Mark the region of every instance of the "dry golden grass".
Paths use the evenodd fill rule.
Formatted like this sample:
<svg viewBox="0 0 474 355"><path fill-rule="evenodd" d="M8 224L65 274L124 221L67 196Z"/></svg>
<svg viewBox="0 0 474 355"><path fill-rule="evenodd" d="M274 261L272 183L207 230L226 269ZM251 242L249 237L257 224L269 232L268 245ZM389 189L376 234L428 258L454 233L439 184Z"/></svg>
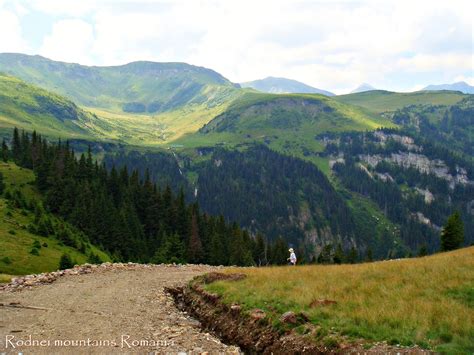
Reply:
<svg viewBox="0 0 474 355"><path fill-rule="evenodd" d="M421 258L378 262L354 265L322 265L291 267L276 267L237 269L249 275L247 279L237 282L218 282L207 287L211 290L223 295L226 302L234 302L242 304L245 309L264 308L275 321L281 313L290 310L307 312L312 322L320 325L327 329L334 328L338 333L354 338L364 338L370 340L385 340L391 343L408 345L416 344L449 352L474 352L474 246L457 251ZM309 307L311 302L320 299L335 300L338 304L313 308ZM236 272L234 268L225 272Z"/></svg>

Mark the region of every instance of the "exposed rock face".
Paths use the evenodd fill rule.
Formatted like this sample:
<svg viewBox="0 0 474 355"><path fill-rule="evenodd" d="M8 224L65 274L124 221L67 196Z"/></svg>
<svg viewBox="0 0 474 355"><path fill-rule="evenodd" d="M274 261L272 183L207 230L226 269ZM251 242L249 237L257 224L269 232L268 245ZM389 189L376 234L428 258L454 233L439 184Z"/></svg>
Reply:
<svg viewBox="0 0 474 355"><path fill-rule="evenodd" d="M415 190L419 193L424 196L424 200L426 204L431 204L434 200L434 195L427 189L423 189L416 187L415 186Z"/></svg>
<svg viewBox="0 0 474 355"><path fill-rule="evenodd" d="M420 173L432 174L447 181L452 189L456 184L460 184L464 185L473 183L468 179L466 170L461 167L456 167L456 175L453 176L449 171L449 169L445 162L439 159L431 160L424 155L410 152L401 152L397 153L392 153L391 156L383 156L379 154L373 155L359 155L359 158L374 168L379 162L386 161L398 165L405 168L416 168Z"/></svg>
<svg viewBox="0 0 474 355"><path fill-rule="evenodd" d="M422 150L422 148L414 143L414 142L413 138L407 136L403 136L395 134L387 134L383 132L379 131L375 131L377 132L374 132L374 136L379 139L380 144L384 146L389 139L391 139L401 144L411 151L416 151L418 152Z"/></svg>

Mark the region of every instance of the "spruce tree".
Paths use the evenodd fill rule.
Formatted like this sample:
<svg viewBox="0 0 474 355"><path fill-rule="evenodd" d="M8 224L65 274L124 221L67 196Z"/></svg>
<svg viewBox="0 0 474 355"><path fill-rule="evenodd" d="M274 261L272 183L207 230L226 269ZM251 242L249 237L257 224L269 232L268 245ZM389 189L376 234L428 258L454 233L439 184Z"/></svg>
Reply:
<svg viewBox="0 0 474 355"><path fill-rule="evenodd" d="M254 251L254 260L257 266L262 266L267 264L266 255L266 248L265 241L262 234L258 233L256 237L256 243Z"/></svg>
<svg viewBox="0 0 474 355"><path fill-rule="evenodd" d="M13 160L16 162L19 162L21 157L22 152L21 151L22 146L20 136L19 131L15 126L13 134L12 147Z"/></svg>
<svg viewBox="0 0 474 355"><path fill-rule="evenodd" d="M0 195L3 194L4 190L5 190L5 186L3 173L0 172Z"/></svg>
<svg viewBox="0 0 474 355"><path fill-rule="evenodd" d="M2 158L4 162L8 162L9 156L9 149L6 143L5 139L3 139L2 146Z"/></svg>
<svg viewBox="0 0 474 355"><path fill-rule="evenodd" d="M60 259L59 264L59 269L62 270L68 269L73 267L74 265L74 264L71 258L68 254L63 254Z"/></svg>
<svg viewBox="0 0 474 355"><path fill-rule="evenodd" d="M354 246L352 246L349 252L347 257L347 261L352 264L354 264L358 262L358 253Z"/></svg>
<svg viewBox="0 0 474 355"><path fill-rule="evenodd" d="M320 254L318 258L318 263L323 264L330 264L332 261L332 245L330 244L326 244L322 249Z"/></svg>
<svg viewBox="0 0 474 355"><path fill-rule="evenodd" d="M193 214L191 224L191 233L189 238L188 249L188 262L193 263L199 263L203 261L203 249L201 241L199 234L197 219L196 214Z"/></svg>
<svg viewBox="0 0 474 355"><path fill-rule="evenodd" d="M373 253L371 248L369 246L367 249L366 261L368 262L372 262L373 260Z"/></svg>
<svg viewBox="0 0 474 355"><path fill-rule="evenodd" d="M335 264L342 264L344 261L344 251L343 251L341 243L338 243L334 255L333 260Z"/></svg>
<svg viewBox="0 0 474 355"><path fill-rule="evenodd" d="M281 236L276 239L272 247L271 253L272 251L271 260L272 264L281 265L287 264L287 260L289 256L288 247L287 243L284 240Z"/></svg>
<svg viewBox="0 0 474 355"><path fill-rule="evenodd" d="M424 244L419 248L418 255L418 257L422 257L428 255L428 251L427 246L428 245Z"/></svg>
<svg viewBox="0 0 474 355"><path fill-rule="evenodd" d="M441 251L447 251L457 249L461 247L464 241L464 226L461 217L460 212L456 211L449 217L441 233Z"/></svg>

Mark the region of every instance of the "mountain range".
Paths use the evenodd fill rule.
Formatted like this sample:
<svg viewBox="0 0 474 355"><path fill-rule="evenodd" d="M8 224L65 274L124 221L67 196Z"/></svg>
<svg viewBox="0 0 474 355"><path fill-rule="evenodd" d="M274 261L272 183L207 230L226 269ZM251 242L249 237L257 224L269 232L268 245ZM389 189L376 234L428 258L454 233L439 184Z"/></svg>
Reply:
<svg viewBox="0 0 474 355"><path fill-rule="evenodd" d="M358 86L358 87L351 91L351 93L359 93L368 91L377 90L377 89L372 86L371 85L366 83L362 83L362 84Z"/></svg>
<svg viewBox="0 0 474 355"><path fill-rule="evenodd" d="M235 84L213 70L180 63L137 62L111 67L92 67L53 61L43 57L0 53L0 103L0 135L10 142L13 127L38 132L50 139L66 138L79 154L90 145L93 153L109 166L134 166L143 177L150 176L156 182L167 181L175 190L181 187L188 200L198 202L206 213L222 214L253 233L263 232L272 240L282 235L308 257L314 257L326 245L341 244L345 251L353 247L363 254L371 249L377 258L402 256L417 252L425 243L430 252L438 248L436 235L449 214L459 208L466 223L466 244L473 241L470 200L474 201L474 171L472 159L474 96L455 91L422 91L411 93L399 93L364 87L362 92L336 96L318 93L268 93ZM265 88L289 88L287 79L275 79L281 84Z"/></svg>
<svg viewBox="0 0 474 355"><path fill-rule="evenodd" d="M250 88L267 93L273 93L277 94L288 93L313 93L320 94L328 96L334 96L335 94L331 92L313 87L298 81L290 79L284 78L272 77L268 77L263 79L241 83L240 85L245 88Z"/></svg>
<svg viewBox="0 0 474 355"><path fill-rule="evenodd" d="M451 84L449 84L431 85L427 86L422 90L431 91L447 90L454 91L458 91L462 92L466 94L474 94L474 86L472 86L463 81L462 81Z"/></svg>

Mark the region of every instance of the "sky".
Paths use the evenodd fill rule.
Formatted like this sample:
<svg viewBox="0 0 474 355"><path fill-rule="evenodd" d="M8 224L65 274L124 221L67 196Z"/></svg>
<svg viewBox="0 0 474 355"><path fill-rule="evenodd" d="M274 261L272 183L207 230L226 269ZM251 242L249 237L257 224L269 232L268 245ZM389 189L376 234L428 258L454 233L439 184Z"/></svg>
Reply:
<svg viewBox="0 0 474 355"><path fill-rule="evenodd" d="M465 81L474 86L474 1L330 1L268 0L174 1L144 0L0 0L0 52L15 52L41 55L51 59L88 65L118 65L138 60L149 60L163 62L177 61L206 67L215 70L234 82L243 82L271 76L291 78L339 94L349 92L361 83L368 83L377 88L398 91L411 91L420 89L427 85Z"/></svg>

